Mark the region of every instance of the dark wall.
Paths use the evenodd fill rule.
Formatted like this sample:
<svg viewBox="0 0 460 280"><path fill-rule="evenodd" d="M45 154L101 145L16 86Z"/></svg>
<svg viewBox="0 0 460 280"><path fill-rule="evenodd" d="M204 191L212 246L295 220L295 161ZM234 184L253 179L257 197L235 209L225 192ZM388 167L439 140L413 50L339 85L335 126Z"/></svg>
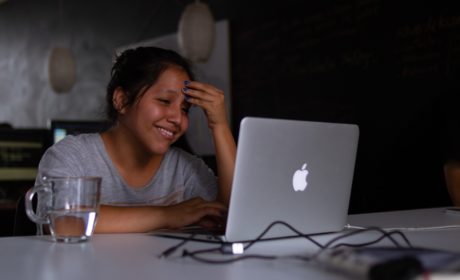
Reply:
<svg viewBox="0 0 460 280"><path fill-rule="evenodd" d="M241 118L248 115L297 119L354 123L359 125L361 134L350 208L350 213L429 207L450 204L442 174L443 152L443 120L445 94L455 92L455 80L460 71L460 11L444 1L349 0L345 1L290 1L264 2L263 6L253 4L234 3L240 12L233 10L231 15L233 100L234 132Z"/></svg>

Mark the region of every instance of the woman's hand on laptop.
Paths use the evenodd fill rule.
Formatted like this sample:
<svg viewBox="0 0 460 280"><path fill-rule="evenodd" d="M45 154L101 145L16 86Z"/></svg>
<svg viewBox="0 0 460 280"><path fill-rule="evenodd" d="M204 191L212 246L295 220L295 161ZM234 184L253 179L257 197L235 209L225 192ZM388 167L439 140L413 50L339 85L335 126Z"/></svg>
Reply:
<svg viewBox="0 0 460 280"><path fill-rule="evenodd" d="M225 228L226 222L226 214L221 215L223 216L206 216L201 219L195 224L198 226L204 228L208 230L221 230Z"/></svg>
<svg viewBox="0 0 460 280"><path fill-rule="evenodd" d="M227 209L222 203L214 201L215 202L208 202L201 198L197 197L180 203L175 205L167 206L164 209L165 220L166 224L166 228L179 228L190 225L195 224L200 224L204 223L203 226L207 226L210 220L216 220L220 218L224 218Z"/></svg>

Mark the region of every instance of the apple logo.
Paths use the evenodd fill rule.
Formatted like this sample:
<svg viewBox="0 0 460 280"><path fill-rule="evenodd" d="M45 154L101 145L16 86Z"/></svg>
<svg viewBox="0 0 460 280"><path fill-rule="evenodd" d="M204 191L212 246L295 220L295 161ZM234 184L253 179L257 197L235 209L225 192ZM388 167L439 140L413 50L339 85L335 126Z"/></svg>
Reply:
<svg viewBox="0 0 460 280"><path fill-rule="evenodd" d="M293 175L292 181L293 187L296 192L299 191L304 191L306 188L308 184L307 181L307 177L309 173L310 172L306 169L308 164L304 163L301 169L295 171L295 172Z"/></svg>

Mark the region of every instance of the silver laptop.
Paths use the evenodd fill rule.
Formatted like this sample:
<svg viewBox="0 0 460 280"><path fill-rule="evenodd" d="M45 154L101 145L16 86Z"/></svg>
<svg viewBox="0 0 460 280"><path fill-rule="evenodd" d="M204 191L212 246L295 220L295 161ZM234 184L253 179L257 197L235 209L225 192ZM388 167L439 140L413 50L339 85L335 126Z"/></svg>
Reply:
<svg viewBox="0 0 460 280"><path fill-rule="evenodd" d="M241 121L237 150L236 164L225 234L225 240L231 242L254 239L275 221L281 221L293 227L304 234L330 232L342 230L346 223L358 142L359 130L358 125L348 124L302 121L247 117ZM275 225L270 229L265 237L277 237L295 235L293 231L282 225Z"/></svg>
<svg viewBox="0 0 460 280"><path fill-rule="evenodd" d="M342 230L346 223L357 149L359 130L357 125L347 124L247 117L241 121L238 139L236 163L228 215L224 234L215 234L211 237L230 242L248 241L256 238L274 222L280 221L285 223L304 234L332 232ZM284 225L276 223L263 238L293 236L297 234ZM193 233L196 239L210 239L209 233L198 237L200 231L193 227L182 232L172 231L160 231L159 235L173 237Z"/></svg>

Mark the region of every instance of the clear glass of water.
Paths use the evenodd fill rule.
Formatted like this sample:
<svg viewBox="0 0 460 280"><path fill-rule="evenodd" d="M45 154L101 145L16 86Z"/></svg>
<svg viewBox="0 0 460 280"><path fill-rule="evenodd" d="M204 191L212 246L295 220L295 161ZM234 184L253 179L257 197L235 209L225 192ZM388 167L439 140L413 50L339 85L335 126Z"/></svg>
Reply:
<svg viewBox="0 0 460 280"><path fill-rule="evenodd" d="M28 191L26 195L26 212L30 219L38 224L47 224L54 241L58 242L73 243L86 241L90 239L94 231L97 220L100 198L100 191L101 177L52 177L45 179L43 184L35 186ZM38 193L37 211L35 212L32 207L32 198Z"/></svg>

